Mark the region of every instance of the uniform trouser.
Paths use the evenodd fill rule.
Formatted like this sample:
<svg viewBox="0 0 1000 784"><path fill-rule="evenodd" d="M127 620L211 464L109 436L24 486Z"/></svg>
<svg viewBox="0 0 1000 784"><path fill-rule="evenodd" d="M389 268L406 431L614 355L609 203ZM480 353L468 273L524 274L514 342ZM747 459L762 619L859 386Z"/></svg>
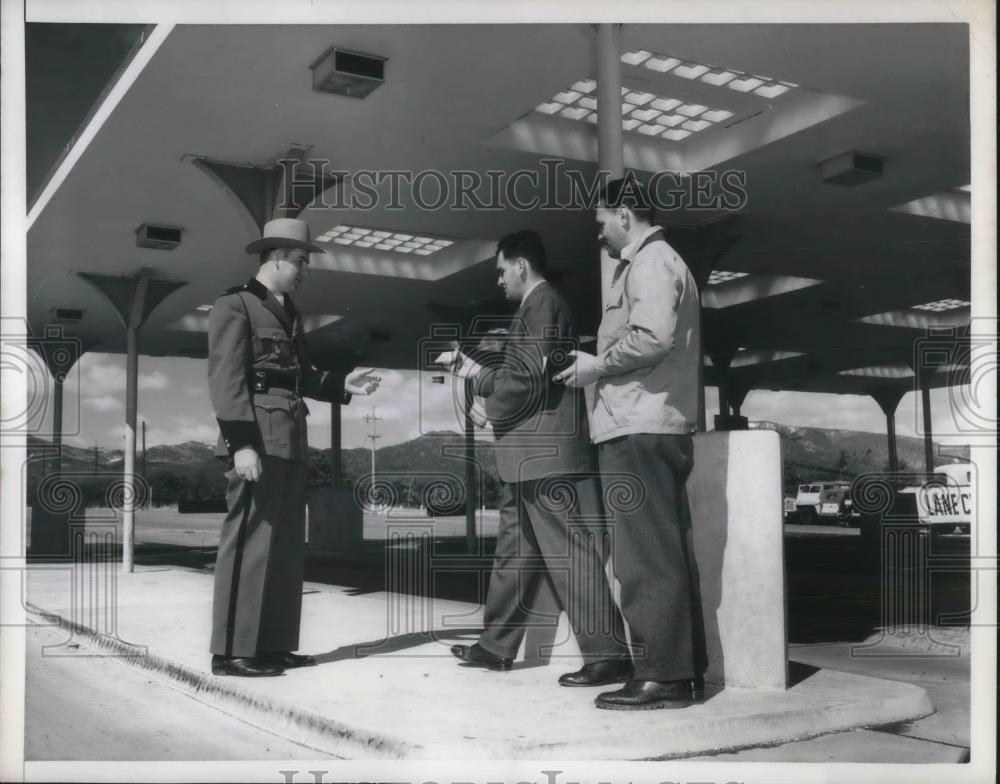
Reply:
<svg viewBox="0 0 1000 784"><path fill-rule="evenodd" d="M478 640L481 646L495 655L511 659L516 656L529 622L541 624L546 622L531 616L531 604L543 580L550 579L561 606L567 613L581 652L587 661L629 657L622 620L609 588L604 568L603 543L605 525L599 480L595 476L558 476L545 479L505 484L503 488L496 548L484 614L484 631Z"/></svg>
<svg viewBox="0 0 1000 784"><path fill-rule="evenodd" d="M598 445L601 474L610 484L614 475L641 482L639 502L614 505L616 494L609 488L609 512L615 521L612 527L615 573L621 585L621 608L631 632L636 680L669 681L689 678L707 668L698 573L692 538L692 524L685 484L693 465L693 441L690 435L638 434L616 438Z"/></svg>
<svg viewBox="0 0 1000 784"><path fill-rule="evenodd" d="M211 652L225 656L252 657L263 651L292 651L298 648L303 579L306 467L303 463L262 455L262 474L257 482L249 482L228 471L227 505L229 510L222 529L215 571Z"/></svg>

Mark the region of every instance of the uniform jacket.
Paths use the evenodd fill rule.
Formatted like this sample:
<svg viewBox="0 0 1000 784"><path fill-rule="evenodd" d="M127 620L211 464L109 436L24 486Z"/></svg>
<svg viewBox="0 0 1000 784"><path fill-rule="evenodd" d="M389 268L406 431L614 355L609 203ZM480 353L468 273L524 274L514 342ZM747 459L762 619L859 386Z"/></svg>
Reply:
<svg viewBox="0 0 1000 784"><path fill-rule="evenodd" d="M624 250L609 293L598 335L598 376L592 408L591 431L595 444L619 436L640 433L685 434L697 429L700 389L700 296L691 272L678 254L666 242L659 228L655 227L633 247Z"/></svg>
<svg viewBox="0 0 1000 784"><path fill-rule="evenodd" d="M289 387L298 385L303 395L317 400L349 402L351 396L343 391L344 376L314 370L307 357L301 319L289 296L285 294L284 305L259 281L252 279L243 285L229 290L216 301L210 312L208 369L210 397L220 428L216 455L226 456L245 446L253 446L263 454L300 462L307 461L306 404L294 390L262 384L257 373L262 372L286 380Z"/></svg>
<svg viewBox="0 0 1000 784"><path fill-rule="evenodd" d="M500 478L505 482L533 480L559 474L592 472L597 469L589 437L583 391L552 383L552 357L578 348L572 315L566 302L547 282L542 282L527 294L515 315L497 364L484 369L474 383L474 393L485 398L485 410L494 430L496 462Z"/></svg>

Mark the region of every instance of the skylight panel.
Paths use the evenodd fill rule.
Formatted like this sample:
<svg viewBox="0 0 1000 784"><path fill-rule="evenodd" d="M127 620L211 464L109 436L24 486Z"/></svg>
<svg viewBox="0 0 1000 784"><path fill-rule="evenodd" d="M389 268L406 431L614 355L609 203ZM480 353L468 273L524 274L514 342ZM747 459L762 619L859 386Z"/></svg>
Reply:
<svg viewBox="0 0 1000 784"><path fill-rule="evenodd" d="M638 129L639 133L649 136L656 136L661 134L666 128L665 126L654 124L643 124Z"/></svg>
<svg viewBox="0 0 1000 784"><path fill-rule="evenodd" d="M624 130L651 137L656 136L672 141L678 141L694 133L709 129L720 118L730 118L734 113L723 109L714 109L702 104L686 103L679 99L622 86L621 110ZM550 100L537 105L535 109L539 113L564 119L592 124L598 124L597 108L598 101L596 92L582 88L590 88L592 80L584 80L573 85L582 89L569 89L559 92ZM699 118L698 122L678 127L694 118ZM670 135L663 132L673 129L679 131Z"/></svg>
<svg viewBox="0 0 1000 784"><path fill-rule="evenodd" d="M686 63L675 67L672 72L678 76L688 79L694 79L704 74L710 70L708 66L696 64L690 64Z"/></svg>
<svg viewBox="0 0 1000 784"><path fill-rule="evenodd" d="M776 83L772 84L767 84L757 88L754 90L754 94L769 98L775 98L785 93L791 88L780 83Z"/></svg>
<svg viewBox="0 0 1000 784"><path fill-rule="evenodd" d="M716 270L711 272L708 281L708 285L717 285L748 276L750 273L724 270Z"/></svg>
<svg viewBox="0 0 1000 784"><path fill-rule="evenodd" d="M739 75L738 72L723 70L709 72L702 75L701 80L706 83L716 86L722 86L733 80Z"/></svg>
<svg viewBox="0 0 1000 784"><path fill-rule="evenodd" d="M726 86L731 89L746 93L764 84L764 80L752 76L747 78L731 80Z"/></svg>
<svg viewBox="0 0 1000 784"><path fill-rule="evenodd" d="M662 135L662 137L672 141L679 141L684 139L691 135L690 131L679 129L671 129L666 131Z"/></svg>
<svg viewBox="0 0 1000 784"><path fill-rule="evenodd" d="M621 61L629 65L639 65L651 57L651 52L644 50L634 50L621 55Z"/></svg>
<svg viewBox="0 0 1000 784"><path fill-rule="evenodd" d="M721 122L733 116L733 112L726 110L710 110L705 112L701 115L701 119L707 120L711 122Z"/></svg>
<svg viewBox="0 0 1000 784"><path fill-rule="evenodd" d="M651 106L661 111L670 111L681 105L683 102L677 99L669 98L661 98L653 101Z"/></svg>
<svg viewBox="0 0 1000 784"><path fill-rule="evenodd" d="M972 304L967 301L955 299L943 299L918 305L914 305L912 309L934 312L942 312L968 307Z"/></svg>
<svg viewBox="0 0 1000 784"><path fill-rule="evenodd" d="M660 56L647 59L644 64L646 68L661 73L667 72L679 65L681 62L679 59L670 57L658 57Z"/></svg>
<svg viewBox="0 0 1000 784"><path fill-rule="evenodd" d="M317 242L332 243L337 245L367 249L372 248L383 251L408 254L415 253L424 256L430 256L454 244L452 240L422 235L414 235L406 233L397 233L387 230L375 230L368 228L342 225L330 230L317 238Z"/></svg>
<svg viewBox="0 0 1000 784"><path fill-rule="evenodd" d="M773 99L797 87L796 83L774 79L760 74L749 74L737 70L719 67L709 64L699 63L645 50L632 50L621 55L621 61L627 65L640 66L659 73L666 73L689 80L699 80L707 84L718 87L725 87L746 93L752 93L764 98Z"/></svg>

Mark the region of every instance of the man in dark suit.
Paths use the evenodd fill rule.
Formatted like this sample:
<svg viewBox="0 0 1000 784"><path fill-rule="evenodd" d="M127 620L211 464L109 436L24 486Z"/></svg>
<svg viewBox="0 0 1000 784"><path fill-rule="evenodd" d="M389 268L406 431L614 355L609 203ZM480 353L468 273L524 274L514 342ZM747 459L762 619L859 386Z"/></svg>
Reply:
<svg viewBox="0 0 1000 784"><path fill-rule="evenodd" d="M475 645L454 645L451 652L469 665L508 671L525 634L532 600L547 574L575 633L585 664L579 672L563 674L559 683L568 686L594 686L627 680L632 672L621 619L607 583L603 560L595 541L603 534L601 491L581 393L554 385L549 379L558 356L567 356L577 336L567 303L544 278L546 254L539 234L526 230L503 237L497 247L497 282L509 301L520 303L496 367L483 367L459 351L438 358L461 377L472 380L472 392L485 399L485 413L494 430L496 463L503 486L496 551L484 613L484 631Z"/></svg>
<svg viewBox="0 0 1000 784"><path fill-rule="evenodd" d="M307 223L294 219L277 219L265 224L263 237L247 246L247 253L260 254L258 274L244 285L229 290L215 302L210 313L208 369L210 396L221 431L216 454L228 461L227 515L222 530L215 571L211 649L213 674L253 677L281 675L285 668L315 665L313 657L297 655L303 579L304 519L308 451L305 396L319 400L349 402L352 394L368 395L378 387L378 379L367 370L356 371L345 377L313 370L307 357L301 319L289 295L298 288L307 271L310 252L324 252L309 241Z"/></svg>

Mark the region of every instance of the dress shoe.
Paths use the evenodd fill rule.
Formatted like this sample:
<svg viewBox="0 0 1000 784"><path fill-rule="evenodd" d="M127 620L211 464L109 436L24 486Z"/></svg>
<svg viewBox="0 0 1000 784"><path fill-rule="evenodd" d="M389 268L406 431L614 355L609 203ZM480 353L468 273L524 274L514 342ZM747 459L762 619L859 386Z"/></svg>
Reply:
<svg viewBox="0 0 1000 784"><path fill-rule="evenodd" d="M513 660L508 658L500 657L491 653L476 643L471 646L455 645L450 648L453 655L465 662L472 665L483 667L487 669L507 672L511 670Z"/></svg>
<svg viewBox="0 0 1000 784"><path fill-rule="evenodd" d="M690 679L664 682L635 680L630 681L619 691L601 693L594 702L598 708L617 710L648 710L666 708L683 708L701 700L693 696L694 682Z"/></svg>
<svg viewBox="0 0 1000 784"><path fill-rule="evenodd" d="M300 655L289 652L261 652L258 658L263 661L288 669L293 668L317 666L317 661L313 656L305 655Z"/></svg>
<svg viewBox="0 0 1000 784"><path fill-rule="evenodd" d="M579 671L563 674L558 681L561 686L578 687L598 686L627 681L632 677L633 669L631 661L626 659L610 659L586 664Z"/></svg>
<svg viewBox="0 0 1000 784"><path fill-rule="evenodd" d="M226 675L246 677L267 677L283 675L285 670L279 665L260 658L238 657L225 657L218 655L213 655L211 667L214 675L224 676Z"/></svg>

